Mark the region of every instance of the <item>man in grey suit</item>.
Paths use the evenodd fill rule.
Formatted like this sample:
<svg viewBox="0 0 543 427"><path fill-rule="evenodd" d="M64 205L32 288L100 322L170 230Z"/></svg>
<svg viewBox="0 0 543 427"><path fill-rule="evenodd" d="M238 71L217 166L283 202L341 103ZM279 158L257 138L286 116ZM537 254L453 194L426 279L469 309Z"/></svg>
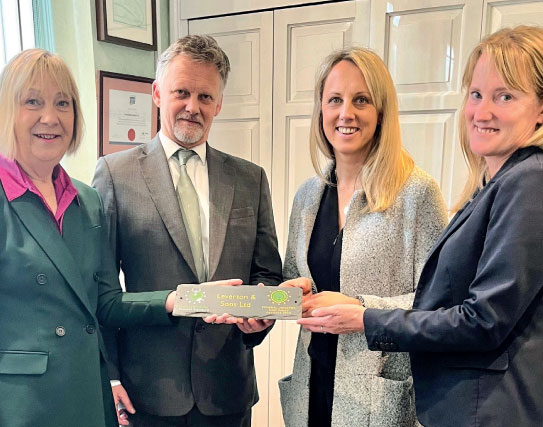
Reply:
<svg viewBox="0 0 543 427"><path fill-rule="evenodd" d="M263 169L249 162L215 150L206 143L213 119L220 111L223 91L230 67L227 56L211 36L186 36L172 44L158 59L156 79L153 84L153 99L161 113L161 131L151 142L126 151L109 155L99 160L93 183L102 196L110 229L110 237L117 261L124 273L127 292L173 289L178 283L200 283L204 281L237 278L248 284L276 285L282 281L281 268L267 178ZM115 400L127 408L118 412L120 424L127 425L129 416L133 427L188 426L250 426L251 408L258 400L252 348L263 340L272 322L250 319L235 325L205 323L202 319L179 318L172 321L172 327L122 330L107 344L111 359L110 376Z"/></svg>

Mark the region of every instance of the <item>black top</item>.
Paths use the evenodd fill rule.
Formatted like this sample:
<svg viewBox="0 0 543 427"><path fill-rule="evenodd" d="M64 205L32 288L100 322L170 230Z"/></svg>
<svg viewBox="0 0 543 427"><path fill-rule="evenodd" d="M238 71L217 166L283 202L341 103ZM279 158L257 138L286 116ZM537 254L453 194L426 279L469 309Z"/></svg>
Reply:
<svg viewBox="0 0 543 427"><path fill-rule="evenodd" d="M308 266L318 291L340 291L340 267L342 244L342 233L339 229L338 222L338 195L336 186L327 185L323 194L311 237L308 252ZM312 359L333 372L335 368L338 336L334 334L313 333L308 352Z"/></svg>

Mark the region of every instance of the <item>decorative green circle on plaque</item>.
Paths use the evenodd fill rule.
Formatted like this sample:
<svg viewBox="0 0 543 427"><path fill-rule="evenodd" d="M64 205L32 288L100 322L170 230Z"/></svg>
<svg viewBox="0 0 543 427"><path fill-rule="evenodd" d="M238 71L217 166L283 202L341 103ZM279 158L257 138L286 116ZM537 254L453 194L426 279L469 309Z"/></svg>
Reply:
<svg viewBox="0 0 543 427"><path fill-rule="evenodd" d="M273 303L280 304L287 302L288 302L289 298L289 296L287 292L283 290L276 290L271 293L270 298Z"/></svg>
<svg viewBox="0 0 543 427"><path fill-rule="evenodd" d="M202 302L205 299L206 295L205 291L193 289L194 290L189 291L186 295L190 303L194 304L198 304Z"/></svg>

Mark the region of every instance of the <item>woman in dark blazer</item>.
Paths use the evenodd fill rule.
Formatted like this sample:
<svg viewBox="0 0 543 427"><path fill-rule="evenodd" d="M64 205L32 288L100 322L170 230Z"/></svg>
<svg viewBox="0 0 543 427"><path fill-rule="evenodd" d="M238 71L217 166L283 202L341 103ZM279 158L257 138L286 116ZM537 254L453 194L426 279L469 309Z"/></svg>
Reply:
<svg viewBox="0 0 543 427"><path fill-rule="evenodd" d="M350 311L360 330L365 330L369 348L380 351L410 351L416 396L417 417L423 425L429 427L501 426L530 427L543 424L543 371L539 368L543 347L543 198L541 190L543 177L543 30L533 27L518 27L499 31L482 41L470 56L463 79L466 92L460 128L461 143L470 167L470 177L461 201L462 206L431 251L420 277L412 310L382 310L351 305ZM298 322L317 331L321 328L337 329L337 313L345 307L337 306L315 310L312 317Z"/></svg>
<svg viewBox="0 0 543 427"><path fill-rule="evenodd" d="M168 313L172 311L175 292L122 293L109 247L101 201L95 190L69 177L59 163L66 152L73 153L81 141L83 124L77 87L69 69L60 57L38 49L21 52L6 66L0 79L0 208L1 221L0 238L0 426L11 427L112 427L118 425L105 364L105 352L99 324L119 327L170 324Z"/></svg>

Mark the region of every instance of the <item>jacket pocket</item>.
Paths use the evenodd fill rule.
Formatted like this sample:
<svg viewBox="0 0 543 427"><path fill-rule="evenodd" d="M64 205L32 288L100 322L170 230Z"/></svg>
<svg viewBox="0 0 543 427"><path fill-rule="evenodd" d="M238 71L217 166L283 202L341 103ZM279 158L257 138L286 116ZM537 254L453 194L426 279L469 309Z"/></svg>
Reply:
<svg viewBox="0 0 543 427"><path fill-rule="evenodd" d="M280 397L284 422L286 427L306 427L308 420L309 387L301 382L292 379L292 375L289 375L279 380Z"/></svg>
<svg viewBox="0 0 543 427"><path fill-rule="evenodd" d="M443 365L448 368L478 369L496 371L504 371L508 369L508 363L509 359L507 351L497 354L496 352L478 353L443 354Z"/></svg>
<svg viewBox="0 0 543 427"><path fill-rule="evenodd" d="M46 372L48 363L48 352L0 350L0 374L23 375L41 375Z"/></svg>
<svg viewBox="0 0 543 427"><path fill-rule="evenodd" d="M230 215L230 219L238 219L242 218L253 217L254 215L254 211L253 209L250 205L249 207L232 209Z"/></svg>
<svg viewBox="0 0 543 427"><path fill-rule="evenodd" d="M395 426L396 427L412 427L417 425L415 409L415 400L413 384L413 380L411 376L405 380L399 381L376 376L371 376L371 390L370 395L371 402L369 427Z"/></svg>

